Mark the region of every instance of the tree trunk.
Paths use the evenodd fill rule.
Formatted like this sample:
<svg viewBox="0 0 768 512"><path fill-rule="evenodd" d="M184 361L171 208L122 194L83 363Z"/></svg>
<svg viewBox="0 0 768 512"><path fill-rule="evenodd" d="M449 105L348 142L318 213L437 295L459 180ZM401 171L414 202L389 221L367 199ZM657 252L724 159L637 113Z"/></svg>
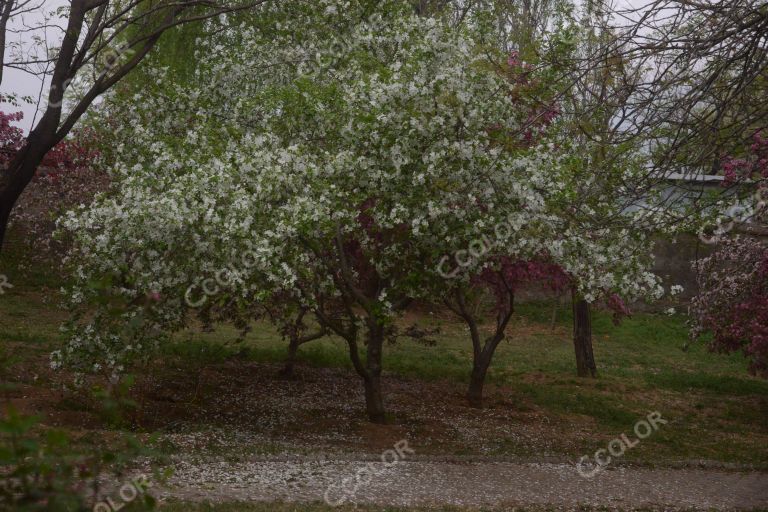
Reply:
<svg viewBox="0 0 768 512"><path fill-rule="evenodd" d="M279 373L282 377L290 378L294 378L294 368L297 357L297 352L300 346L304 344L321 338L327 334L327 330L322 328L315 332L303 336L299 335L303 332L302 325L302 320L306 311L300 313L295 322L294 327L289 333L289 340L288 353L284 368Z"/></svg>
<svg viewBox="0 0 768 512"><path fill-rule="evenodd" d="M484 382L490 365L491 357L481 354L473 363L473 369L470 376L470 383L468 388L467 397L469 403L471 407L478 408L482 408L482 403Z"/></svg>
<svg viewBox="0 0 768 512"><path fill-rule="evenodd" d="M27 186L33 178L37 169L48 151L53 145L51 141L55 134L51 129L50 116L42 119L39 125L30 132L25 146L13 158L6 169L0 169L0 253L6 236L8 225L13 208Z"/></svg>
<svg viewBox="0 0 768 512"><path fill-rule="evenodd" d="M7 229L10 218L10 212L16 200L12 201L0 190L0 252L2 252L3 242L4 242Z"/></svg>
<svg viewBox="0 0 768 512"><path fill-rule="evenodd" d="M378 424L386 424L386 419L381 384L380 373L370 375L364 379L366 406L366 410L370 422Z"/></svg>
<svg viewBox="0 0 768 512"><path fill-rule="evenodd" d="M297 354L298 349L300 344L298 337L293 336L289 343L288 350L288 354L285 363L284 367L279 371L280 376L284 377L289 379L294 377L294 368L296 360Z"/></svg>
<svg viewBox="0 0 768 512"><path fill-rule="evenodd" d="M514 289L510 287L503 281L507 290L504 298L504 302L500 304L497 313L495 333L482 342L474 312L468 308L464 290L456 288L455 295L455 306L448 299L444 302L449 308L466 322L469 329L473 350L473 367L470 377L470 381L466 396L470 406L477 408L482 408L484 382L494 354L496 349L505 336L506 328L514 312Z"/></svg>
<svg viewBox="0 0 768 512"><path fill-rule="evenodd" d="M578 377L596 377L597 373L592 344L591 312L589 303L579 297L574 292L573 297L573 310L574 324L573 331L577 370Z"/></svg>
<svg viewBox="0 0 768 512"><path fill-rule="evenodd" d="M378 325L369 329L368 342L366 360L366 371L367 375L364 377L366 408L369 419L372 423L382 424L386 423L385 411L383 401L383 395L381 385L382 357L382 352L384 337L384 331L382 327Z"/></svg>
<svg viewBox="0 0 768 512"><path fill-rule="evenodd" d="M0 180L0 251L2 251L2 247L5 240L10 219L11 212L26 186L32 178L39 162L35 163L29 162L30 158L24 158L20 160L14 159L7 169L1 171Z"/></svg>

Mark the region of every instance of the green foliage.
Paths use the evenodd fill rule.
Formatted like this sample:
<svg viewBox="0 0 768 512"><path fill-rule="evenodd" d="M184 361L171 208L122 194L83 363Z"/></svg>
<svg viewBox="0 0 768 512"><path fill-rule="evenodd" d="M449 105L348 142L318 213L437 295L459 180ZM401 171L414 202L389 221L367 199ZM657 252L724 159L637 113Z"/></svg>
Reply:
<svg viewBox="0 0 768 512"><path fill-rule="evenodd" d="M137 404L134 400L130 399L128 394L136 379L131 375L124 375L116 385L110 388L96 386L93 391L94 398L99 401L100 405L99 411L103 421L110 426L114 428L119 428L125 426L125 413L136 408Z"/></svg>
<svg viewBox="0 0 768 512"><path fill-rule="evenodd" d="M39 437L32 435L32 429L39 421L39 417L22 416L10 405L0 423L0 435L2 439L0 446L0 469L4 475L0 484L0 504L4 509L24 511L80 511L87 510L86 504L77 485L90 476L79 463L79 459L70 453L68 440L64 432L51 430Z"/></svg>
<svg viewBox="0 0 768 512"><path fill-rule="evenodd" d="M63 430L45 428L40 417L21 414L13 405L7 405L0 420L0 509L15 511L77 512L90 510L101 500L111 496L102 490L100 480L107 475L121 484L135 486L137 498L130 503L132 510L149 510L155 508L155 500L143 487L145 480L128 475L127 470L136 457L155 454L151 449L154 439L140 440L132 436L124 436L118 446L111 446L103 441L90 443L87 449L80 447L80 443ZM113 390L95 389L94 396L100 403L101 416L111 425L121 425L124 410L134 404L125 397L131 381L127 379ZM155 474L154 481L163 480L163 474ZM117 504L118 498L111 497Z"/></svg>

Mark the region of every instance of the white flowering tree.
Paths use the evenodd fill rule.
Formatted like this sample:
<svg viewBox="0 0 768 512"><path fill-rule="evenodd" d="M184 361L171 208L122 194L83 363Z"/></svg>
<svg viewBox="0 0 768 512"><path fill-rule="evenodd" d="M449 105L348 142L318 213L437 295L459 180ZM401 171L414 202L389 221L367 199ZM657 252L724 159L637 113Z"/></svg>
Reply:
<svg viewBox="0 0 768 512"><path fill-rule="evenodd" d="M507 57L476 45L471 33L413 14L410 2L352 2L324 0L288 2L274 9L270 32L224 20L224 28L200 50L194 85L172 84L161 72L140 100L107 107L111 117L121 119L112 164L117 188L88 207L69 214L61 223L76 243L71 257L78 283L69 291L73 307L87 310L95 299L100 306L97 314L75 319L72 342L54 355L54 362L118 373L124 361L185 324L200 299L216 318L245 322L266 312L312 312L323 330L342 337L364 385L367 414L372 422L386 421L381 378L385 339L398 335L393 322L414 298L434 299L469 278L472 271L459 268L458 281L446 279L440 257L466 248L477 236L504 224L492 254L529 260L544 254L578 279L580 290L593 300L607 290L621 289L627 297L658 290L656 280L648 273L627 231L596 225L617 207L609 189L590 202L580 203L579 190L597 185L597 178L574 172L577 153L567 140L524 146L510 143L511 137L524 131L529 112L494 63ZM222 286L211 287L213 276Z"/></svg>
<svg viewBox="0 0 768 512"><path fill-rule="evenodd" d="M245 11L258 11L263 0L242 1L171 0L70 0L66 2L50 2L46 0L0 0L0 85L8 86L6 70L15 70L40 79L40 85L30 87L39 91L36 98L26 92L19 94L3 92L0 103L10 100L12 105L20 100L35 104L40 117L28 134L12 147L5 147L8 153L0 162L0 250L4 239L14 206L46 158L70 133L102 95L109 92L142 63L161 38L181 26Z"/></svg>

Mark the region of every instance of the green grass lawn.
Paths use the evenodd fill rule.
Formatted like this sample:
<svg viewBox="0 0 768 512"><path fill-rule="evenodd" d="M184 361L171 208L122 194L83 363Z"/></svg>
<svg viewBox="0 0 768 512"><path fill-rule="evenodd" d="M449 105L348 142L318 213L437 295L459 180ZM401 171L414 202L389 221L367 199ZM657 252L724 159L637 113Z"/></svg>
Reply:
<svg viewBox="0 0 768 512"><path fill-rule="evenodd" d="M610 440L622 433L631 433L634 423L651 411L658 411L671 422L625 456L627 460L646 461L700 459L768 465L768 382L748 375L744 358L738 354L727 356L710 353L702 343L692 343L684 351L688 338L684 317L640 313L614 327L608 314L597 312L594 323L594 347L599 373L598 379L581 379L575 376L575 364L569 329L571 320L569 311L560 311L554 330L548 324L552 311L552 303L521 304L508 339L498 348L488 381L522 408L536 407L555 421L588 425L600 439ZM419 317L423 324L442 324L436 346L425 346L405 339L385 348L384 367L391 375L427 381L467 382L471 361L471 347L464 326L452 320L437 321L428 314ZM179 335L177 343L166 348L168 353L197 363L223 361L236 355L258 361L282 362L286 347L268 325L258 325L242 344L231 343L237 332L225 326L212 333L187 332ZM326 339L301 347L298 361L311 366L351 368L344 343L337 339ZM603 444L587 441L578 445L579 453L591 453Z"/></svg>

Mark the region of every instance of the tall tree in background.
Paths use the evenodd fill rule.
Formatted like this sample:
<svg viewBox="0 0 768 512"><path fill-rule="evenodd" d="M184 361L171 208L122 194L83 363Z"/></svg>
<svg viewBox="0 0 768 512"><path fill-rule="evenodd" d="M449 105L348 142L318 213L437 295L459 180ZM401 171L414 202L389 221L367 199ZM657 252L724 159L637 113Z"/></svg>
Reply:
<svg viewBox="0 0 768 512"><path fill-rule="evenodd" d="M623 70L620 65L610 65L610 56L603 53L605 49L609 47L613 37L604 12L599 11L592 1L587 1L579 24L580 28L574 58L570 63L573 82L563 101L564 109L563 115L569 124L574 137L585 142L585 147L594 148L588 161L601 175L611 174L599 171L610 165L607 153L612 142L610 126L614 111L601 108L608 96L616 92L616 85ZM577 376L582 377L596 377L597 370L592 341L592 306L574 287L571 294L573 318L573 340L576 362ZM579 64L585 60L591 60L604 55L600 66L586 69Z"/></svg>
<svg viewBox="0 0 768 512"><path fill-rule="evenodd" d="M617 39L613 50L616 56L642 70L626 96L607 100L621 112L622 130L626 137L646 138L653 168L667 172L676 171L685 174L718 174L723 156L739 154L753 134L765 128L768 118L768 11L764 0L654 0L640 7L617 10L614 15Z"/></svg>
<svg viewBox="0 0 768 512"><path fill-rule="evenodd" d="M122 0L72 0L67 8L60 8L56 14L46 14L46 0L0 0L0 39L3 43L3 51L0 57L0 86L7 77L5 71L12 68L39 76L48 87L47 98L38 98L42 115L19 149L0 171L0 248L5 237L12 209L48 152L66 137L99 96L114 86L142 62L166 32L174 27L257 6L267 0ZM45 36L50 28L62 32L60 41L50 44L43 40L25 44L8 41L14 35L34 33L36 29ZM38 26L31 28L24 23L32 13L39 14Z"/></svg>

